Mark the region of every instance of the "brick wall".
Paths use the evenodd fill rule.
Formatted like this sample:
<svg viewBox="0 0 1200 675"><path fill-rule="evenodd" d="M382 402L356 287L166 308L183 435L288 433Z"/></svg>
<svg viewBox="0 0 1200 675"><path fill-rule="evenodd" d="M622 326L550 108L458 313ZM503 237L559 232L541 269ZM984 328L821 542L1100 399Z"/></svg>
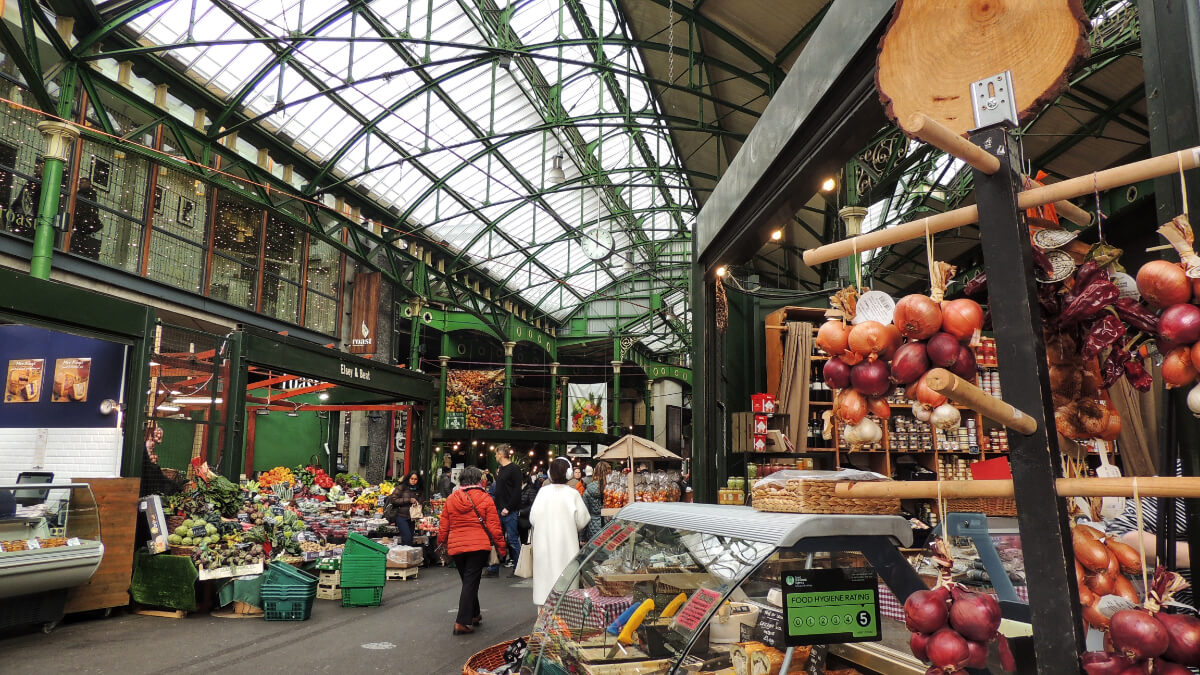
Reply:
<svg viewBox="0 0 1200 675"><path fill-rule="evenodd" d="M55 481L67 481L75 477L119 477L122 437L120 430L115 428L61 428L47 429L25 428L2 428L0 432L0 483L13 483L20 472L34 470L55 472Z"/></svg>

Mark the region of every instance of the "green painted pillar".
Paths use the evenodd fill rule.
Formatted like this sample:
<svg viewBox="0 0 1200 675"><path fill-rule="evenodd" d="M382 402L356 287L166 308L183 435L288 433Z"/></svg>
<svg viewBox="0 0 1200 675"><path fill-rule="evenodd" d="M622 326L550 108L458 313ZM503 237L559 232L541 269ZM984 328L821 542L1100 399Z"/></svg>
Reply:
<svg viewBox="0 0 1200 675"><path fill-rule="evenodd" d="M557 361L550 363L550 391L552 398L550 407L551 409L551 430L558 431L561 417L558 407L560 399L557 387L558 380L557 375L557 371L559 364Z"/></svg>
<svg viewBox="0 0 1200 675"><path fill-rule="evenodd" d="M565 376L560 378L561 388L561 412L563 425L562 429L568 432L572 430L571 426L569 404L569 377Z"/></svg>
<svg viewBox="0 0 1200 675"><path fill-rule="evenodd" d="M513 364L513 350L516 343L513 341L506 341L503 343L505 358L504 403L503 422L503 429L509 429L511 420L511 399Z"/></svg>
<svg viewBox="0 0 1200 675"><path fill-rule="evenodd" d="M423 306L423 301L421 297L417 297L412 299L412 312L410 332L410 345L409 368L415 370L419 369L420 365L420 356L419 349L421 341L421 328L422 324L421 313Z"/></svg>
<svg viewBox="0 0 1200 675"><path fill-rule="evenodd" d="M611 363L613 368L614 379L612 401L612 409L611 422L607 429L610 434L619 435L620 418L619 417L620 393L620 372L622 361L614 359Z"/></svg>
<svg viewBox="0 0 1200 675"><path fill-rule="evenodd" d="M447 392L447 367L450 357L446 355L439 355L440 366L439 421L440 428L445 429L447 428L446 396Z"/></svg>
<svg viewBox="0 0 1200 675"><path fill-rule="evenodd" d="M654 380L649 378L646 380L645 401L646 439L654 442L653 405L653 398L652 389Z"/></svg>
<svg viewBox="0 0 1200 675"><path fill-rule="evenodd" d="M30 266L30 276L41 279L49 279L55 236L54 222L58 211L63 172L78 136L76 129L71 125L56 121L41 121L37 126L44 139L42 186Z"/></svg>

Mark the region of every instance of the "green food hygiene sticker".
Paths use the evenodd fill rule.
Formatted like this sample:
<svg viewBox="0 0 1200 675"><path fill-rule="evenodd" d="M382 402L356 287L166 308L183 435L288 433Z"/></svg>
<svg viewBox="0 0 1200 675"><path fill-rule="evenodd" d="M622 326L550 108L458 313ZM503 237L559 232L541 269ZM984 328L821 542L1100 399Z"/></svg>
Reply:
<svg viewBox="0 0 1200 675"><path fill-rule="evenodd" d="M877 581L873 568L847 568L843 569L815 569L784 571L781 577L785 615L785 638L787 646L795 646L872 641L881 641L880 614Z"/></svg>

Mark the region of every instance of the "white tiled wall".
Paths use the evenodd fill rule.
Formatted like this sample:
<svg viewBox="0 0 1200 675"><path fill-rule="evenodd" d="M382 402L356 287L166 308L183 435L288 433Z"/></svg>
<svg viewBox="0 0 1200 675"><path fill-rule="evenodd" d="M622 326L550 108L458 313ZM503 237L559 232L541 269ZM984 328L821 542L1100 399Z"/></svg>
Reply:
<svg viewBox="0 0 1200 675"><path fill-rule="evenodd" d="M54 472L56 482L67 481L75 477L120 477L122 435L119 428L64 428L46 429L24 428L1 428L0 433L0 483L13 483L20 472L34 470ZM45 434L44 449L40 437L41 433Z"/></svg>

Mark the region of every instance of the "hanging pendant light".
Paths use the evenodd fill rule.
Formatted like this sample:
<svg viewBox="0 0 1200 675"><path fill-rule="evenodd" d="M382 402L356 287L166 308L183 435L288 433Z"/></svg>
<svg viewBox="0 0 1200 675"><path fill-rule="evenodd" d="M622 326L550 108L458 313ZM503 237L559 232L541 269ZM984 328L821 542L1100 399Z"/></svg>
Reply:
<svg viewBox="0 0 1200 675"><path fill-rule="evenodd" d="M566 179L562 166L563 155L560 151L552 157L552 166L547 175L547 180L552 184L558 184L563 183Z"/></svg>

